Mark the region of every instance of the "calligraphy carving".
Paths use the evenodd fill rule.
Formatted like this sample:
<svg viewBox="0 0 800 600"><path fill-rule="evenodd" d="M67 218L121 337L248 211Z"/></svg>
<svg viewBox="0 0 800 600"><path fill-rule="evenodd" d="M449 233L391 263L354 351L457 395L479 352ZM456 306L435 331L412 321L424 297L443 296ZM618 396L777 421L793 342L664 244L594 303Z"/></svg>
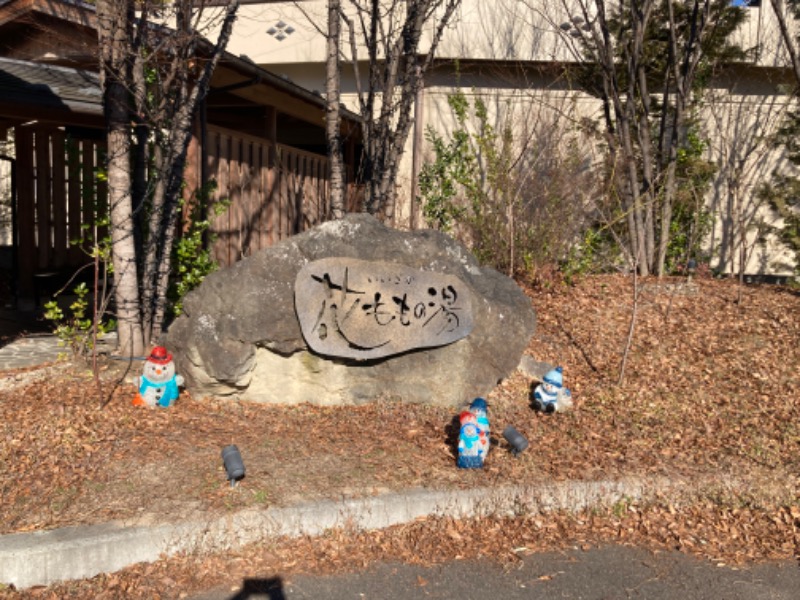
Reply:
<svg viewBox="0 0 800 600"><path fill-rule="evenodd" d="M446 345L468 335L473 327L471 292L460 279L451 275L414 269L403 265L382 262L333 257L310 262L301 269L295 281L295 306L304 338L311 349L321 354L359 359L372 359L388 356L417 348Z"/></svg>

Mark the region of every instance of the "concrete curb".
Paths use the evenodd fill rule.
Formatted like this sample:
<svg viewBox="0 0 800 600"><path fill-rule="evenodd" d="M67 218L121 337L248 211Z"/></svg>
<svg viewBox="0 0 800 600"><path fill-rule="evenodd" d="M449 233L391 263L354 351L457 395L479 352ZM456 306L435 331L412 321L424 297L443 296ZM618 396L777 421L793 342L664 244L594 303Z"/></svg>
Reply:
<svg viewBox="0 0 800 600"><path fill-rule="evenodd" d="M414 490L404 493L337 501L327 501L280 508L249 509L214 519L198 519L177 524L129 525L111 523L0 536L0 582L13 585L18 589L73 579L89 578L101 573L115 571L139 562L151 562L179 552L203 552L222 551L277 536L318 535L331 528L348 526L363 529L378 529L428 516L449 516L457 518L496 515L522 515L555 510L577 511L594 506L609 506L621 501L646 499L695 488L688 483L661 479L628 478L614 481L573 481L532 486L513 486L455 491Z"/></svg>

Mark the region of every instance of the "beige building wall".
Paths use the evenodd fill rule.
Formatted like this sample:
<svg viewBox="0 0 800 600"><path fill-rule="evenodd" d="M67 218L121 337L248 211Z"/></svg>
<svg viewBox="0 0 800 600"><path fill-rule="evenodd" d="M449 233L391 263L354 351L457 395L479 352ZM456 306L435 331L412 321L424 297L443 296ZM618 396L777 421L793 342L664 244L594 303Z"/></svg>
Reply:
<svg viewBox="0 0 800 600"><path fill-rule="evenodd" d="M458 75L447 66L429 75L417 108L417 129L407 142L398 180L398 205L393 213L396 227L422 226L413 184L422 161L430 158L430 149L424 139L424 131L430 125L443 134L453 130L454 122L446 97L457 88L485 99L498 123L509 113L527 124L549 118L567 133L585 118L600 123L598 101L571 88L550 65L577 60L574 33L566 26L589 27L582 19L593 14L583 11L579 0L499 0L492 2L464 0L436 53L440 59L458 59L480 65ZM773 237L759 245L757 230L751 226L761 220L776 223L774 215L755 201L755 190L776 167L785 167L780 152L767 145L766 137L775 130L788 106L786 58L769 1L763 0L764 7L747 9L749 18L739 34L742 47L762 47L751 64L715 84L704 111L703 125L711 142L707 154L718 166L719 174L707 201L717 223L708 245L725 248L744 233L746 272L787 272L792 258ZM326 0L243 5L228 49L312 91L324 93ZM348 109L358 112L353 64L342 64L342 99ZM727 249L711 265L737 272L741 252L735 260ZM600 157L587 140L587 166Z"/></svg>
<svg viewBox="0 0 800 600"><path fill-rule="evenodd" d="M793 255L771 234L764 234L763 225L782 226L782 221L758 195L759 187L771 180L775 171L790 172L796 170L786 159L783 152L769 141L783 122L787 112L792 106L788 96L779 93L769 94L761 82L748 91L746 83L747 74L742 72L729 86L712 89L707 96L702 116L704 136L709 142L708 157L717 166L717 174L707 202L714 216L714 228L707 246L718 251L712 265L725 272L739 272L743 260L746 273L791 273L794 262Z"/></svg>

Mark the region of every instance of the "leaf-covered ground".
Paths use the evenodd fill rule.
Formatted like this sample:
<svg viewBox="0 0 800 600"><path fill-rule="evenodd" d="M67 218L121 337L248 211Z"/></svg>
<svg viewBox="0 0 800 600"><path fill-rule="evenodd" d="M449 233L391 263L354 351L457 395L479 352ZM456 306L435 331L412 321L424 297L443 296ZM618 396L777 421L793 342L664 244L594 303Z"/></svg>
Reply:
<svg viewBox="0 0 800 600"><path fill-rule="evenodd" d="M580 545L619 541L692 551L719 562L737 563L767 558L800 559L800 296L789 289L765 286L740 288L735 282L706 279L644 282L637 304L635 328L626 361L623 385L616 385L629 332L634 297L631 278L606 276L581 279L573 288L561 285L527 290L538 315L537 331L527 352L537 360L561 365L576 402L573 411L545 416L532 412L529 401L532 382L517 372L487 397L494 438L510 423L528 438L532 446L515 459L498 439L482 471L455 469L453 419L459 410L378 402L360 407L260 406L184 395L170 411L131 407L132 385L123 381L119 362L104 364L102 391L98 391L86 366L57 365L41 371L4 373L0 390L0 534L119 519L129 521L189 518L194 511L223 513L247 506L277 506L304 500L367 495L413 487L454 488L576 479L589 480L658 476L699 483L692 495L659 499L645 505L626 504L584 514L532 515L509 526L500 519L473 521L428 520L377 532L333 532L322 540L276 541L268 548L248 548L229 558L182 556L83 582L26 592L34 596L178 597L181 592L217 583L222 572L234 577L237 568L288 573L293 569L354 568L380 558L433 561L461 555L475 528L482 531L476 551L513 561L512 548L545 549L565 544ZM247 477L233 490L226 481L219 451L232 442L240 448L247 468Z"/></svg>

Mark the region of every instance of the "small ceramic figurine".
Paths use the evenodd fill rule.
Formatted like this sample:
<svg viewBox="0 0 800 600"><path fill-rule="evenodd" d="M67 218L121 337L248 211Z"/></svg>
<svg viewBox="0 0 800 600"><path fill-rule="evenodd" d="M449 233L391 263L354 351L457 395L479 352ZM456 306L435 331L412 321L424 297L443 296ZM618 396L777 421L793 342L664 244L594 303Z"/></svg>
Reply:
<svg viewBox="0 0 800 600"><path fill-rule="evenodd" d="M460 426L462 426L469 422L469 423L473 423L477 425L477 418L475 414L470 410L466 409L460 413L459 418Z"/></svg>
<svg viewBox="0 0 800 600"><path fill-rule="evenodd" d="M482 468L490 447L489 428L489 422L487 417L486 402L482 398L478 398L471 403L469 410L462 411L459 416L460 426L457 467L462 468Z"/></svg>
<svg viewBox="0 0 800 600"><path fill-rule="evenodd" d="M485 440L480 437L476 423L467 422L461 428L459 436L457 466L460 468L481 468L483 465L483 455L484 449L483 447Z"/></svg>
<svg viewBox="0 0 800 600"><path fill-rule="evenodd" d="M172 356L164 347L156 346L152 351L145 363L142 376L133 378L138 391L132 403L137 406L154 406L169 407L173 405L179 394L179 387L185 382L183 377L175 373L175 368Z"/></svg>
<svg viewBox="0 0 800 600"><path fill-rule="evenodd" d="M572 404L572 398L570 390L563 386L563 371L562 367L557 367L548 372L544 377L542 383L535 388L532 403L534 409L546 413L550 413L567 410Z"/></svg>
<svg viewBox="0 0 800 600"><path fill-rule="evenodd" d="M478 427L485 435L487 439L489 438L490 428L487 412L487 405L485 399L478 397L470 405L470 411L475 415Z"/></svg>

